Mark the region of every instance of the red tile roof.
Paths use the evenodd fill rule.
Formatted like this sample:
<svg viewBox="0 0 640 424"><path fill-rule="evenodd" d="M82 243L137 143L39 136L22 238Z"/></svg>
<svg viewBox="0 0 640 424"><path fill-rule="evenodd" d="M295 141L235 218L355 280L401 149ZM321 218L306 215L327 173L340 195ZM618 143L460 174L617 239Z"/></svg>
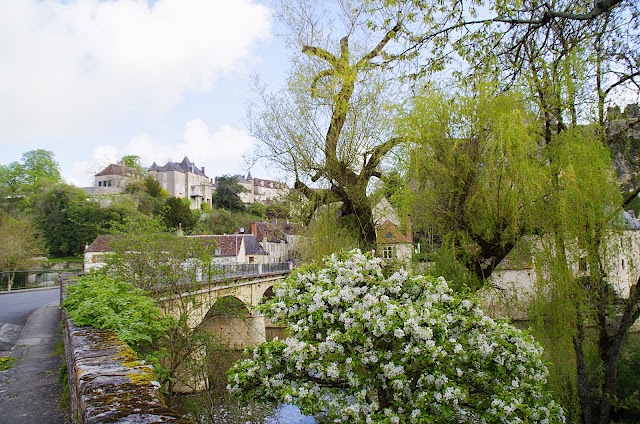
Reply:
<svg viewBox="0 0 640 424"><path fill-rule="evenodd" d="M384 220L386 221L376 230L376 240L378 245L393 244L412 243L408 236L402 233L397 226L392 223L388 220Z"/></svg>

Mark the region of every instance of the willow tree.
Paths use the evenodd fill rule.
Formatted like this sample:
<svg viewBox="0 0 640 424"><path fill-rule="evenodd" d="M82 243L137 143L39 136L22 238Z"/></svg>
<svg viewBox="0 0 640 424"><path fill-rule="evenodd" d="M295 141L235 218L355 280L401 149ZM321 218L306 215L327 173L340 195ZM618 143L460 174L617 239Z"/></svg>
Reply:
<svg viewBox="0 0 640 424"><path fill-rule="evenodd" d="M268 93L265 89L258 90L256 102L251 107L249 117L251 132L263 143L258 155L268 159L270 163L295 176L294 188L305 196L310 207L307 223L318 208L334 203L340 203L338 216L345 217L359 229L359 244L365 249L375 248L375 230L367 188L374 177L382 178L381 161L402 140L391 135L387 105L390 101L389 84L379 65L383 60L385 50L393 40L401 25L400 18L386 24L381 31L370 31L366 24L372 16L359 1L340 1L331 7L313 2L299 1L281 6L279 16L287 27L289 44L299 49L292 62L292 70L288 78L286 88L276 93Z"/></svg>
<svg viewBox="0 0 640 424"><path fill-rule="evenodd" d="M521 96L514 94L503 94L495 97L487 86L465 94L452 95L434 90L426 93L412 101L406 116L401 122L402 134L415 145L410 154L410 177L413 197L413 218L416 231L425 233L428 229L441 236L442 244L436 256L444 259L441 265L449 265L451 273L455 264L462 265L475 279L464 278L460 273L446 277L468 282L472 288L477 288L483 283L523 236L531 232L528 212L544 195L545 175L542 161L538 159L539 146L533 122L536 118L525 107Z"/></svg>

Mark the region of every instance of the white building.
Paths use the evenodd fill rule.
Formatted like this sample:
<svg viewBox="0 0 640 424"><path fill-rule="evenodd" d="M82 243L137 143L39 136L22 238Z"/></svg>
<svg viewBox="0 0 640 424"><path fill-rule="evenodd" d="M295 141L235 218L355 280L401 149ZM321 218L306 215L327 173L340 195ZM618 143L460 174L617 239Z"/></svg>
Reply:
<svg viewBox="0 0 640 424"><path fill-rule="evenodd" d="M179 163L169 161L164 166L159 166L154 162L149 169L149 175L158 181L162 188L168 191L169 196L189 199L191 204L191 209L200 209L202 204L207 204L212 207L213 180L206 176L204 167L199 168L186 157L184 157L183 161Z"/></svg>
<svg viewBox="0 0 640 424"><path fill-rule="evenodd" d="M269 258L266 252L258 242L254 236L250 234L237 234L233 235L193 235L184 237L214 239L218 245L213 253L213 262L222 265L249 264L258 264L269 263ZM112 239L118 237L122 237L119 235L100 235L92 243L85 248L84 255L84 271L87 272L105 266L107 256L112 252L109 244Z"/></svg>
<svg viewBox="0 0 640 424"><path fill-rule="evenodd" d="M483 304L483 310L493 317L498 318L507 318L526 321L528 306L536 292L537 275L535 265L530 258L516 258L523 255L511 252L502 262L489 279L490 285L482 290L479 294ZM615 293L622 298L628 298L632 286L637 283L640 272L640 223L631 212L624 211L622 217L624 229L619 235L612 237L604 253L607 277ZM587 263L578 250L567 251L574 275L588 275L590 271Z"/></svg>
<svg viewBox="0 0 640 424"><path fill-rule="evenodd" d="M251 224L250 231L263 248L268 256L268 263L282 263L296 260L300 258L300 240L302 236L298 234L300 229L298 225L293 223L285 222L279 223L277 220L272 223L260 222L255 222Z"/></svg>
<svg viewBox="0 0 640 424"><path fill-rule="evenodd" d="M288 186L284 183L265 179L254 178L249 171L246 177L239 175L234 176L238 182L246 191L239 194L239 196L243 202L248 204L255 203L267 203L270 201L277 201L287 196L289 192Z"/></svg>

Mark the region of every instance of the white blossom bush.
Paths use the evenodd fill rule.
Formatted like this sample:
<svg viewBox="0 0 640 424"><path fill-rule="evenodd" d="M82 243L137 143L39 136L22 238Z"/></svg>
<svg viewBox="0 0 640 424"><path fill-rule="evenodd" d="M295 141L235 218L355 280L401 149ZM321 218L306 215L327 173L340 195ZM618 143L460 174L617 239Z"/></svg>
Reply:
<svg viewBox="0 0 640 424"><path fill-rule="evenodd" d="M261 312L275 321L288 326L290 336L284 340L274 339L253 348L253 358L237 362L228 372L230 392L244 400L265 399L298 405L303 413L314 416L321 422L385 423L548 423L564 422L563 411L545 388L547 370L541 358L542 350L527 334L505 323L498 323L483 314L473 301L453 293L444 279L413 275L401 270L384 279L379 260L355 250L327 258L325 269L311 266L302 269L274 287L275 296L262 306Z"/></svg>

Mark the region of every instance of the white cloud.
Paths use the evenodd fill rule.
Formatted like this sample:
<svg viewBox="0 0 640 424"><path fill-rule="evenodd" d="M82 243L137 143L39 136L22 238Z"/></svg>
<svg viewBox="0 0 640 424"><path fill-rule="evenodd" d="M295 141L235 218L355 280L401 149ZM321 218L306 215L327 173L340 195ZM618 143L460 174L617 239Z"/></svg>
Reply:
<svg viewBox="0 0 640 424"><path fill-rule="evenodd" d="M122 149L112 145L101 145L94 148L92 152L92 159L75 162L72 166L69 181L75 184L83 186L92 184L92 176L111 163L115 162L122 156L131 154L140 156L143 166L149 166L154 162L161 166L170 160L179 162L186 156L199 167L205 167L206 174L211 178L226 174L241 174L245 172L243 157L249 153L254 145L254 140L244 129L240 129L227 124L222 124L212 132L203 120L196 118L187 122L184 127L183 141L173 145L164 144L157 141L149 134L141 134L134 136Z"/></svg>
<svg viewBox="0 0 640 424"><path fill-rule="evenodd" d="M220 76L242 70L251 63L251 54L257 43L269 39L271 30L268 9L249 0L158 0L150 7L145 0L73 0L65 2L50 0L31 0L9 1L0 0L0 97L0 144L16 138L94 134L98 131L122 126L128 121L169 111L189 93L209 89Z"/></svg>

